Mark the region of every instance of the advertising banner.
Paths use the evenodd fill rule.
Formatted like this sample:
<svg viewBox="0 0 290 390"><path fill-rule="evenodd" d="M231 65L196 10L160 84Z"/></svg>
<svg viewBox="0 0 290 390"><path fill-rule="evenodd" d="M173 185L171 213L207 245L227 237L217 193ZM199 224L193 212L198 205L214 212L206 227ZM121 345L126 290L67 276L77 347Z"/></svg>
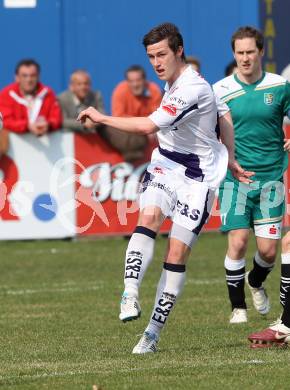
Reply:
<svg viewBox="0 0 290 390"><path fill-rule="evenodd" d="M74 167L73 134L56 132L47 136L37 137L29 134L19 135L11 133L9 153L0 159L0 173L1 177L0 188L1 193L0 218L0 239L38 239L71 237L75 235Z"/></svg>
<svg viewBox="0 0 290 390"><path fill-rule="evenodd" d="M144 159L133 164L125 162L120 154L112 148L97 134L82 135L78 134L57 132L38 138L32 135L20 135L10 134L10 145L9 154L0 158L0 239L45 239L86 236L130 235L137 224L138 212L138 205L137 201L139 184L149 162L154 143L149 147ZM203 231L219 230L220 222L218 203L216 199L212 212L212 216ZM284 226L290 226L290 210L288 205L290 174L288 170L285 176L286 204ZM169 232L171 223L167 219L162 227L161 232ZM286 130L286 135L290 139L290 125Z"/></svg>
<svg viewBox="0 0 290 390"><path fill-rule="evenodd" d="M78 178L76 186L76 212L77 234L84 235L108 235L131 234L137 224L138 210L137 200L139 183L147 167L154 144L151 145L146 156L143 161L139 161L133 165L124 161L119 153L113 149L96 134L84 135L75 134L75 144L76 174ZM216 210L217 204L215 203L214 215L206 226L206 230L215 230L219 227L220 221L218 211ZM166 233L170 228L171 223L168 219L163 225L161 231Z"/></svg>

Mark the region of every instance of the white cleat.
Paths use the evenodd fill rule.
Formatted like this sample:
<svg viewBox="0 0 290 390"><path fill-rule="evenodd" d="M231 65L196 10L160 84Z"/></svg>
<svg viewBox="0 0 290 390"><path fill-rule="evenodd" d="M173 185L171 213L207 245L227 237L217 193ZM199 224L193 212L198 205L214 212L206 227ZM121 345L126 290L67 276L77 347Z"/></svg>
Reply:
<svg viewBox="0 0 290 390"><path fill-rule="evenodd" d="M157 352L158 337L155 334L147 332L144 332L144 333L138 343L134 348L132 352L134 354L139 354L152 353Z"/></svg>
<svg viewBox="0 0 290 390"><path fill-rule="evenodd" d="M279 323L281 324L276 325L276 329L275 339L284 343L288 344L290 341L290 328L285 326L283 323Z"/></svg>
<svg viewBox="0 0 290 390"><path fill-rule="evenodd" d="M234 308L231 315L230 320L229 319L230 324L246 323L248 321L247 318L247 310L242 308Z"/></svg>
<svg viewBox="0 0 290 390"><path fill-rule="evenodd" d="M120 308L120 312L119 319L124 322L125 322L138 319L141 315L141 308L137 298L133 296L128 296L128 294L124 293L121 300Z"/></svg>
<svg viewBox="0 0 290 390"><path fill-rule="evenodd" d="M270 324L269 329L276 331L280 328L279 327L282 323L281 316L276 319L278 320L276 320L272 323Z"/></svg>
<svg viewBox="0 0 290 390"><path fill-rule="evenodd" d="M260 314L265 315L270 311L270 303L265 288L262 286L258 288L253 288L255 287L250 286L248 279L249 272L247 272L245 276L245 280L250 290L252 297L253 303L255 308Z"/></svg>

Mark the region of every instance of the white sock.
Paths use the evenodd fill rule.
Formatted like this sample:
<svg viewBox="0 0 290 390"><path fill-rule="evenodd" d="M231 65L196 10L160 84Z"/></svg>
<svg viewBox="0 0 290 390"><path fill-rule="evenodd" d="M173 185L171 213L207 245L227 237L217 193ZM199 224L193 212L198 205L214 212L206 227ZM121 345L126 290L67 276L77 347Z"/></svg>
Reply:
<svg viewBox="0 0 290 390"><path fill-rule="evenodd" d="M185 265L174 264L164 263L164 268L161 275L157 289L155 301L154 308L152 312L150 321L145 331L150 333L154 333L158 337L174 305L184 286L186 273L185 272Z"/></svg>
<svg viewBox="0 0 290 390"><path fill-rule="evenodd" d="M240 269L244 267L245 267L246 261L244 258L238 260L234 260L229 257L226 255L224 263L224 267L228 270L231 271L235 271Z"/></svg>
<svg viewBox="0 0 290 390"><path fill-rule="evenodd" d="M290 264L290 253L281 253L281 263L284 264Z"/></svg>
<svg viewBox="0 0 290 390"><path fill-rule="evenodd" d="M273 268L275 264L275 260L273 263L268 263L262 259L258 251L255 254L254 258L256 263L262 267L265 268Z"/></svg>
<svg viewBox="0 0 290 390"><path fill-rule="evenodd" d="M145 273L147 269L153 258L155 242L156 233L151 230L141 226L137 226L129 242L126 253L125 265L124 282L125 287L124 292L131 296L138 297L139 288Z"/></svg>

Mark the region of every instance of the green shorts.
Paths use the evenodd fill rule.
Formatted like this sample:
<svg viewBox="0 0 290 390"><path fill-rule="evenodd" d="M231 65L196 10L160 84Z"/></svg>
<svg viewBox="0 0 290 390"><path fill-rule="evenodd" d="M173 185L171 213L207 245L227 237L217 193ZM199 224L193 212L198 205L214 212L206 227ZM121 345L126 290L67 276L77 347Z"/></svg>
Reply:
<svg viewBox="0 0 290 390"><path fill-rule="evenodd" d="M284 212L285 204L284 187L283 180L264 182L256 181L250 184L241 183L235 180L232 180L227 177L222 184L219 191L219 197L221 221L222 222L221 231L225 232L232 230L246 228L251 228L255 225L273 224L282 220Z"/></svg>

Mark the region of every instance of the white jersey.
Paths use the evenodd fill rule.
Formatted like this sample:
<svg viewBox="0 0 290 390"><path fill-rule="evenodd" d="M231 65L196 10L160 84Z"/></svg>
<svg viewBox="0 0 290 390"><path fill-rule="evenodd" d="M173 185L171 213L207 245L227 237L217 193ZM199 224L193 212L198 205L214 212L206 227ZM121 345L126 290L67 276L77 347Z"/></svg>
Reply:
<svg viewBox="0 0 290 390"><path fill-rule="evenodd" d="M207 183L209 187L217 188L226 174L228 158L227 151L224 145L219 142L216 131L217 119L217 108L214 95L210 86L198 73L193 70L191 66L188 66L170 88L166 83L165 92L160 107L152 114L149 117L155 124L160 129L157 133L159 144L159 149L153 153L152 158L164 159L171 160L185 167L185 176L195 180ZM224 113L230 110L224 105Z"/></svg>

